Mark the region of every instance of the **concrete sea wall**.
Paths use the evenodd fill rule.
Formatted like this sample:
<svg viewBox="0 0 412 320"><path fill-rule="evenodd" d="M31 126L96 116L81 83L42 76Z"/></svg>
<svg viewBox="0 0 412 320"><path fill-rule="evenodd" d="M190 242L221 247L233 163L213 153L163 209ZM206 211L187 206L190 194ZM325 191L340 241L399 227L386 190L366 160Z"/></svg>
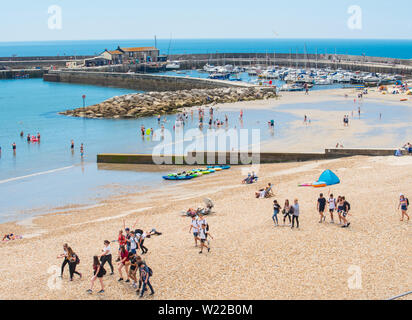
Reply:
<svg viewBox="0 0 412 320"><path fill-rule="evenodd" d="M239 164L250 164L254 158L254 163L266 164L271 163L298 162L318 160L333 159L356 156L389 156L394 155L395 149L328 149L323 153L261 153L253 158L252 154L245 154L228 152L226 153L194 153L186 157L174 155L167 155L160 158L154 159L152 155L144 154L101 154L97 155L97 163L127 164L159 164L162 159L164 164L176 165L194 165L217 164L232 163L231 159L243 159L243 161L238 161ZM250 161L245 161L247 159Z"/></svg>

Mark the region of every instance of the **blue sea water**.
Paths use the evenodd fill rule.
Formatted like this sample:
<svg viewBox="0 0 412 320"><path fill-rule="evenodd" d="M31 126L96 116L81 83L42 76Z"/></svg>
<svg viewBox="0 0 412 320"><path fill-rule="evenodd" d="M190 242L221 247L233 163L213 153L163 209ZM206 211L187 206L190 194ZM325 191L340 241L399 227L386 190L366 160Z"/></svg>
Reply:
<svg viewBox="0 0 412 320"><path fill-rule="evenodd" d="M107 170L96 165L96 154L101 153L151 153L153 148L160 143L148 137L142 138L140 131L142 124L147 128L159 129L159 125L156 117L131 120L83 119L59 115L58 112L68 109L83 106L82 95L86 94L86 104L91 105L112 97L133 92L132 90L96 86L45 82L41 79L26 79L22 80L0 80L0 145L1 149L0 164L0 222L7 216L11 218L28 209L55 206L63 206L68 204L93 202L97 198L107 196L112 190L106 187L114 184L129 185L134 191L143 190L144 186L162 183L162 175L166 172L158 172ZM266 121L275 117L274 112L266 111L249 113L245 111L244 127L251 129L267 128ZM215 110L215 118L224 119L224 114L228 115L231 127L241 128L238 111L222 112ZM174 134L175 115L168 115L164 127ZM281 112L275 116L279 122L285 123L296 119L291 115ZM26 134L35 135L41 133L41 143L27 143ZM197 113L193 119L189 119L184 129L198 128ZM261 139L281 138L281 132L273 136L267 129L261 133ZM79 149L81 143L84 143L85 157L81 159ZM76 144L74 153L69 149L72 138ZM16 155L12 153L12 143L17 143ZM24 131L24 138L20 137L20 131Z"/></svg>
<svg viewBox="0 0 412 320"><path fill-rule="evenodd" d="M158 39L156 44L163 54L205 53L212 54L217 52L222 53L291 53L304 53L305 47L307 53L334 54L362 55L406 59L412 59L412 40L390 40L368 39L171 39ZM72 41L26 42L0 42L0 57L16 56L49 56L97 55L106 49L114 49L118 47L155 46L155 40L137 40L106 40Z"/></svg>

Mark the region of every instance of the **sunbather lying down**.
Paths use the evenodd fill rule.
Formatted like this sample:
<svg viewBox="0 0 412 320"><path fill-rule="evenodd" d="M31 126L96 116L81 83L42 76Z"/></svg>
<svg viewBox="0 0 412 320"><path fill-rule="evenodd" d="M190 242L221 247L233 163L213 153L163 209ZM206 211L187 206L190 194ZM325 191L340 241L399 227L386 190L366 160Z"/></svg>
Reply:
<svg viewBox="0 0 412 320"><path fill-rule="evenodd" d="M210 215L208 214L212 213L212 209L214 208L214 204L210 199L206 198L204 199L203 199L206 206L204 208L200 208L196 209L190 208L186 211L186 216L191 217L196 216L200 214L205 215Z"/></svg>
<svg viewBox="0 0 412 320"><path fill-rule="evenodd" d="M261 198L259 199L265 198L269 198L273 196L274 196L272 189L272 185L270 182L267 187L256 192L255 193L256 198Z"/></svg>
<svg viewBox="0 0 412 320"><path fill-rule="evenodd" d="M2 241L10 241L20 239L24 238L23 237L19 235L16 235L12 233L10 234L3 235L5 236L3 237Z"/></svg>

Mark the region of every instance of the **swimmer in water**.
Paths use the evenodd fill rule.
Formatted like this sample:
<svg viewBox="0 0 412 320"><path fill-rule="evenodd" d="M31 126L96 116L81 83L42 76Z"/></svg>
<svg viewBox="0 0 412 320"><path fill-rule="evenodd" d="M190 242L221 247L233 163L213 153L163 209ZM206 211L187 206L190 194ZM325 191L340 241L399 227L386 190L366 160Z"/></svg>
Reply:
<svg viewBox="0 0 412 320"><path fill-rule="evenodd" d="M22 132L21 130L20 137L23 138L24 134L23 130Z"/></svg>
<svg viewBox="0 0 412 320"><path fill-rule="evenodd" d="M27 136L27 142L31 142L30 132Z"/></svg>
<svg viewBox="0 0 412 320"><path fill-rule="evenodd" d="M81 158L83 158L84 154L84 148L83 143L81 143L80 150Z"/></svg>
<svg viewBox="0 0 412 320"><path fill-rule="evenodd" d="M15 141L12 145L13 153L15 156L16 152L16 145Z"/></svg>

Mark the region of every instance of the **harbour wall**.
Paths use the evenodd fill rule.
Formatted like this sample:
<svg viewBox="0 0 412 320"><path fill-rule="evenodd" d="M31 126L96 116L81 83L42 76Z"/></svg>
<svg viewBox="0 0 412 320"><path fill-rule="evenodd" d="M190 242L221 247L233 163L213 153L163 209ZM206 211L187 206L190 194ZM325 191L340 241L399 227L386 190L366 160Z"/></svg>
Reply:
<svg viewBox="0 0 412 320"><path fill-rule="evenodd" d="M160 158L154 159L152 155L148 154L97 154L97 163L128 164L157 164L184 165L227 164L245 164L258 163L262 164L292 162L300 162L318 160L335 159L356 156L391 156L395 154L395 149L326 149L324 153L261 153L257 155L241 153L225 152L227 153L193 153L185 157L176 155L167 155ZM162 164L160 160L165 161Z"/></svg>
<svg viewBox="0 0 412 320"><path fill-rule="evenodd" d="M42 77L46 81L88 84L106 86L118 87L144 91L168 91L215 88L228 87L251 87L252 85L246 83L205 79L147 74L115 73L117 72L99 72L77 71L51 71Z"/></svg>
<svg viewBox="0 0 412 320"><path fill-rule="evenodd" d="M398 74L408 76L412 76L412 60L404 60L388 58L341 55L322 55L284 54L252 54L232 53L234 54L193 55L175 55L168 58L171 60L180 61L182 69L202 68L205 64L218 65L225 65L227 64L239 66L253 66L257 65L264 66L272 66L274 65L286 67L311 68L320 68L341 69L353 71L360 71L376 73Z"/></svg>
<svg viewBox="0 0 412 320"><path fill-rule="evenodd" d="M42 78L45 72L41 69L17 69L13 70L0 70L0 79L8 79L25 78L23 77L32 78Z"/></svg>

